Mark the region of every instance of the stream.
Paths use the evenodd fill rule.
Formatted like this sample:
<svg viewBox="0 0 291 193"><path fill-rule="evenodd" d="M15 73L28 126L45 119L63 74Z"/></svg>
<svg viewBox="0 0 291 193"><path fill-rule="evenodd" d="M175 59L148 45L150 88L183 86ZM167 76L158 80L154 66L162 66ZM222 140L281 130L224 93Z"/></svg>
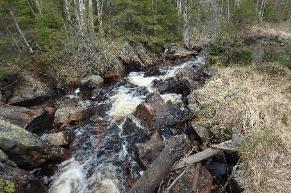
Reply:
<svg viewBox="0 0 291 193"><path fill-rule="evenodd" d="M142 175L144 170L140 166L136 155L133 148L135 143L144 143L149 139L147 129L142 126L140 120L133 116L137 106L145 101L147 96L152 93L160 95L162 99L165 103L170 102L178 105L182 110L188 107L182 102L182 95L173 93L159 94L157 90L153 85L154 80L163 80L175 76L180 69L197 65L204 65L205 60L204 56L199 56L177 66L160 68L161 75L145 77L145 72L132 72L124 79L114 85L109 87L102 99L95 100L79 101L85 105L92 105L98 109L98 115L93 117L95 124L90 123L83 126L77 126L70 128L74 133L75 138L72 147L72 155L70 159L58 165L58 169L54 176L45 180L50 184L49 193L116 193L127 192L134 181ZM168 135L161 133L164 140L175 133L173 132ZM77 89L74 94L76 98L80 93Z"/></svg>

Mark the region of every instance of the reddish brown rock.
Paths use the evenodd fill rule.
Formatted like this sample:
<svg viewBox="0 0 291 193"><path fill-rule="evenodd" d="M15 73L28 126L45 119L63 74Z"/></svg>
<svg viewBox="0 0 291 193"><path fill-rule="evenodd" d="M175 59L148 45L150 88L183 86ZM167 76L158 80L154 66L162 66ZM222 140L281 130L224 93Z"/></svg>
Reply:
<svg viewBox="0 0 291 193"><path fill-rule="evenodd" d="M157 132L155 132L149 141L145 143L141 143L135 144L135 147L140 161L143 166L147 168L160 153L164 147L165 145L159 133Z"/></svg>
<svg viewBox="0 0 291 193"><path fill-rule="evenodd" d="M55 114L54 126L59 128L63 128L67 127L71 125L74 125L82 121L90 118L95 113L94 108L87 104L83 104L78 101L78 99L72 98L65 98L61 103Z"/></svg>
<svg viewBox="0 0 291 193"><path fill-rule="evenodd" d="M192 118L192 113L187 109L183 107L183 104L174 104L170 102L165 103L161 97L157 94L148 97L145 102L139 105L138 106L134 114L137 118L141 120L141 123L152 131L158 130L163 128L174 127L188 121Z"/></svg>

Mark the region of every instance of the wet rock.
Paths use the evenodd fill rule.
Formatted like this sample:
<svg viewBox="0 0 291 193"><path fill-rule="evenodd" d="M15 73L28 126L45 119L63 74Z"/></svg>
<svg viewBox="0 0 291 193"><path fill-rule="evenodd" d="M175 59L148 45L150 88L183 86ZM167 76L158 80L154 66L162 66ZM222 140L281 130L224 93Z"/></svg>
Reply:
<svg viewBox="0 0 291 193"><path fill-rule="evenodd" d="M187 170L185 174L180 178L178 180L175 184L170 190L170 193L190 193L194 192L199 193L211 193L214 187L212 181L212 177L210 173L205 167L201 166L200 168L196 167L193 167ZM198 172L197 177L198 175L198 179L197 182L192 182L195 177L196 172ZM195 190L192 189L195 188Z"/></svg>
<svg viewBox="0 0 291 193"><path fill-rule="evenodd" d="M145 102L138 105L134 114L141 122L145 127L149 128L151 132L158 129L158 130L164 128L175 127L186 122L192 118L192 114L188 109L184 108L182 103L178 104L174 104L170 102L165 103L161 96L157 94L153 94L148 97L147 98Z"/></svg>
<svg viewBox="0 0 291 193"><path fill-rule="evenodd" d="M136 144L135 145L136 150L139 157L139 160L143 166L143 167L147 168L160 153L164 147L165 145L159 133L157 132L155 132L151 137L151 138L148 142L144 143L140 143Z"/></svg>
<svg viewBox="0 0 291 193"><path fill-rule="evenodd" d="M53 145L60 146L68 145L71 141L72 140L70 134L68 132L62 131L63 132L53 133L45 134L41 136L41 138L42 140L47 142Z"/></svg>
<svg viewBox="0 0 291 193"><path fill-rule="evenodd" d="M93 107L86 103L74 98L64 98L59 107L56 111L55 115L54 126L59 128L63 128L68 127L68 126L77 124L77 123L90 118L90 117L94 115L95 112Z"/></svg>
<svg viewBox="0 0 291 193"><path fill-rule="evenodd" d="M13 92L11 97L7 100L8 104L12 105L16 105L20 106L29 107L39 104L49 99L53 96L54 92L47 85L30 75L23 75L22 77L13 88Z"/></svg>
<svg viewBox="0 0 291 193"><path fill-rule="evenodd" d="M91 96L91 100L98 101L103 101L107 99L106 92L107 94L107 90L101 88L97 88L93 90L92 89Z"/></svg>
<svg viewBox="0 0 291 193"><path fill-rule="evenodd" d="M101 76L97 75L93 75L91 76L85 77L85 78L81 80L81 85L84 86L91 88L97 88L103 85L104 81L104 80Z"/></svg>
<svg viewBox="0 0 291 193"><path fill-rule="evenodd" d="M149 138L149 133L147 130L140 126L138 124L133 118L126 118L126 119L122 127L123 128L122 137L123 135L128 145L128 148L129 152L133 152L133 148L134 144L138 143L142 143L148 140Z"/></svg>
<svg viewBox="0 0 291 193"><path fill-rule="evenodd" d="M184 96L189 95L191 91L191 85L187 80L183 79L177 79L173 77L172 77L165 80L158 80L154 81L154 86L158 88L158 90L161 94L168 93L174 93L181 94Z"/></svg>
<svg viewBox="0 0 291 193"><path fill-rule="evenodd" d="M29 131L37 134L41 134L48 130L52 128L52 126L54 115L54 109L49 107L32 110L27 108L8 105L4 104L0 104L0 118L1 118L7 121L20 127L24 128Z"/></svg>
<svg viewBox="0 0 291 193"><path fill-rule="evenodd" d="M15 167L10 166L3 163L0 163L0 178L4 180L5 181L9 181L13 183L15 188L15 189L14 193L47 193L47 187L37 178L28 172Z"/></svg>

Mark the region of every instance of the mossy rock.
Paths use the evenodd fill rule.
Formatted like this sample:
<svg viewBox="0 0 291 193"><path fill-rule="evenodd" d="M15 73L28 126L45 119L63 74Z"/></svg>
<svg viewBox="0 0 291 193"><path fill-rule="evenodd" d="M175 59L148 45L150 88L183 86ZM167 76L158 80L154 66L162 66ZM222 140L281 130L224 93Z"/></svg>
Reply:
<svg viewBox="0 0 291 193"><path fill-rule="evenodd" d="M14 154L24 154L27 152L32 150L41 148L43 144L39 137L31 133L23 128L19 127L1 119L0 120L0 148L5 152L6 152Z"/></svg>

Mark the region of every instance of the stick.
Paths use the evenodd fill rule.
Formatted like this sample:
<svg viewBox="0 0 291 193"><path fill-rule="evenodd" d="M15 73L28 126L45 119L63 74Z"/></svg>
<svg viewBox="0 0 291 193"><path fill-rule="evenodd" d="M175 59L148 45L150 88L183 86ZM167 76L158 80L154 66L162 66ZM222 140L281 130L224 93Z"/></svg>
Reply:
<svg viewBox="0 0 291 193"><path fill-rule="evenodd" d="M237 144L233 144L231 140L220 143L221 144L216 145L212 146L212 147L205 150L196 154L190 156L183 159L175 165L172 169L174 170L182 168L188 165L190 165L208 158L213 156L217 154L222 150L220 149L227 150L235 150L235 147L237 147Z"/></svg>

